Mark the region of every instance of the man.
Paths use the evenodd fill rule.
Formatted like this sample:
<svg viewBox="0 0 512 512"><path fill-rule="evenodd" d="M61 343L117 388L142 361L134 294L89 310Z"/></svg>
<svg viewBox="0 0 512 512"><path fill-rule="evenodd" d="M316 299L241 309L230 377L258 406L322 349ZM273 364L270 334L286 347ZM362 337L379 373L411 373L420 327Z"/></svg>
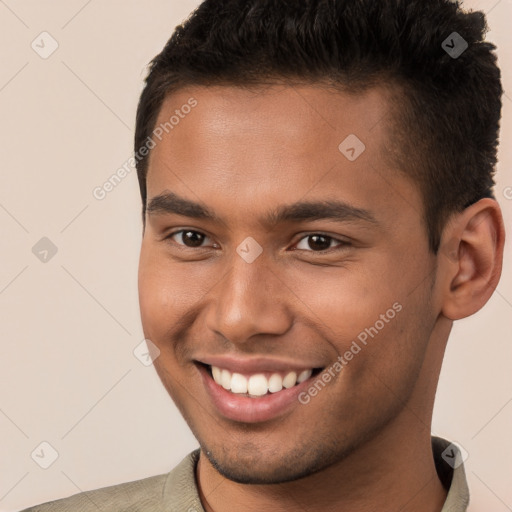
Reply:
<svg viewBox="0 0 512 512"><path fill-rule="evenodd" d="M492 192L502 91L493 45L483 41L486 20L480 12L468 13L447 0L206 0L176 32L152 64L137 111L135 150L143 207L144 228L139 270L139 291L142 323L158 374L201 446L169 473L81 494L29 509L41 511L260 511L264 510L460 512L467 509L469 495L458 447L431 435L432 408L443 355L453 322L477 312L490 298L500 278L504 239L503 219Z"/></svg>

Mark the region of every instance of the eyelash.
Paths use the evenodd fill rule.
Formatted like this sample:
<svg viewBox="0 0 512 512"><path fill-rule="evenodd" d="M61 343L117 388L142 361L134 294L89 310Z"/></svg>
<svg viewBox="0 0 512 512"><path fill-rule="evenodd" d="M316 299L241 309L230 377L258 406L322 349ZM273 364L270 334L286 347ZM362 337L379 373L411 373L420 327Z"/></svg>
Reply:
<svg viewBox="0 0 512 512"><path fill-rule="evenodd" d="M297 245L303 240L316 235L319 235L328 239L332 242L332 241L339 242L339 246L333 247L319 251L308 250L302 249L295 249L318 254L325 254L331 251L336 250L340 250L347 249L345 248L351 244L347 241L337 239L329 235L324 234L320 232L313 232L309 234L302 237L295 245ZM188 229L183 229L174 231L168 235L163 239L168 240L185 249L203 249L203 246L195 247L188 247L185 245L174 242L170 239L174 236L180 233L190 232L202 235L208 238L208 236L203 233L199 231Z"/></svg>

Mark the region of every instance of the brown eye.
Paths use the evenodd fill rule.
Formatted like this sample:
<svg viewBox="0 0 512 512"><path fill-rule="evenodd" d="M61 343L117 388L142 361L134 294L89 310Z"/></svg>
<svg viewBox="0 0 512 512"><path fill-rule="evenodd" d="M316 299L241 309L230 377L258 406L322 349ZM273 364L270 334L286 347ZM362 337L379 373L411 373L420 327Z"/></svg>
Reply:
<svg viewBox="0 0 512 512"><path fill-rule="evenodd" d="M297 249L304 250L311 252L317 252L326 251L332 248L331 246L332 242L338 242L338 248L342 248L347 245L349 245L348 242L341 241L329 236L318 233L310 235L308 235L302 238L297 245ZM299 246L302 244L302 247Z"/></svg>
<svg viewBox="0 0 512 512"><path fill-rule="evenodd" d="M204 241L204 240L208 238L207 236L199 232L190 230L182 230L170 234L167 238L171 239L180 245L192 248L200 247ZM178 241L181 237L181 243Z"/></svg>
<svg viewBox="0 0 512 512"><path fill-rule="evenodd" d="M311 249L320 251L329 249L331 244L331 238L321 235L312 235L308 237L308 245Z"/></svg>

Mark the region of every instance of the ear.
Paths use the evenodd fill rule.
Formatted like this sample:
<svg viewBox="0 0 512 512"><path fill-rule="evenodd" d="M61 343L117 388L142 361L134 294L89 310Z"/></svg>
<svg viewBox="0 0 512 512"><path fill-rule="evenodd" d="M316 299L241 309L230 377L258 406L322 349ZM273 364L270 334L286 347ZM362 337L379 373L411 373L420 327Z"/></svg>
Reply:
<svg viewBox="0 0 512 512"><path fill-rule="evenodd" d="M502 214L498 204L494 199L486 198L480 200L453 217L444 230L438 255L438 267L443 277L443 297L442 314L453 321L470 316L482 308L489 299L497 286L501 275L505 234Z"/></svg>

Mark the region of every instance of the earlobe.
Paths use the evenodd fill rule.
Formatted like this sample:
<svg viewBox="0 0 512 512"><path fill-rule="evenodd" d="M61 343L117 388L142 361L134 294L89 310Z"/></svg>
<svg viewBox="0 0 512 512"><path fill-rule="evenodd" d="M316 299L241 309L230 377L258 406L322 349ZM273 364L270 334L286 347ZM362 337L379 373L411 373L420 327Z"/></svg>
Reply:
<svg viewBox="0 0 512 512"><path fill-rule="evenodd" d="M485 198L472 205L456 216L446 229L439 252L439 265L443 267L445 279L445 290L442 313L449 319L454 320L464 318L473 314L482 308L489 299L497 286L501 275L504 243L505 236L503 220L500 208L496 200Z"/></svg>

